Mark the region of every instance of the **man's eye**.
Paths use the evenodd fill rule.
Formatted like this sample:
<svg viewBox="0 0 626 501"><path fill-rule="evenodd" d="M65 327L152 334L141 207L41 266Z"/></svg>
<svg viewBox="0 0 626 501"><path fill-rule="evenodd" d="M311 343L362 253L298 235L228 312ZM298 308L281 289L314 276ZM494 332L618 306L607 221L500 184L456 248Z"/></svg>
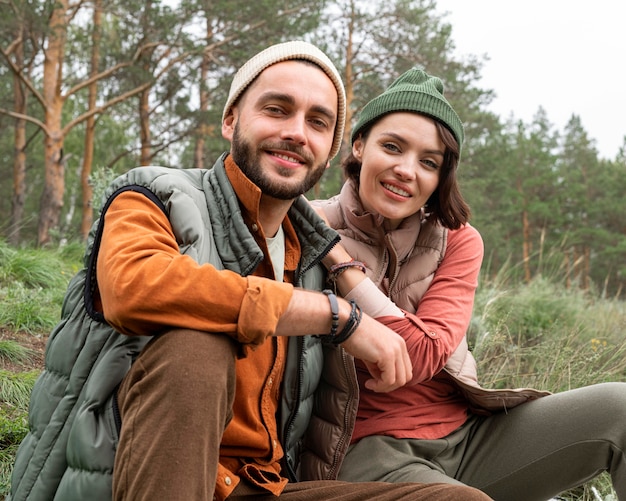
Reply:
<svg viewBox="0 0 626 501"><path fill-rule="evenodd" d="M315 127L322 128L326 128L328 127L328 123L325 121L321 119L311 119L310 121Z"/></svg>
<svg viewBox="0 0 626 501"><path fill-rule="evenodd" d="M273 114L282 114L283 112L282 108L281 108L277 106L266 106L266 111Z"/></svg>

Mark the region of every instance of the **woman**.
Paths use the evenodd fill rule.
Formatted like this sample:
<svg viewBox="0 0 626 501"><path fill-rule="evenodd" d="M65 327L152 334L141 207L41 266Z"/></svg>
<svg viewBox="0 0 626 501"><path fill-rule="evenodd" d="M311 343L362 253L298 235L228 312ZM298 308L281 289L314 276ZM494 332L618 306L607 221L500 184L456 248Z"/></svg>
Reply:
<svg viewBox="0 0 626 501"><path fill-rule="evenodd" d="M367 388L365 367L357 360L357 374L361 391L356 429L340 473L341 480L360 481L370 480L465 483L480 488L495 499L543 500L585 482L605 469L611 473L619 499L626 499L626 383L609 383L552 395L531 389L487 390L478 386L475 362L465 340L483 255L482 238L468 222L470 211L460 193L456 173L464 133L461 121L444 96L442 81L417 68L407 71L384 92L365 106L352 133L352 154L344 164L347 180L339 195L330 200L313 202L319 212L342 236L342 242L323 259L336 290L403 336L413 361L413 380L406 386L388 394L374 393Z"/></svg>

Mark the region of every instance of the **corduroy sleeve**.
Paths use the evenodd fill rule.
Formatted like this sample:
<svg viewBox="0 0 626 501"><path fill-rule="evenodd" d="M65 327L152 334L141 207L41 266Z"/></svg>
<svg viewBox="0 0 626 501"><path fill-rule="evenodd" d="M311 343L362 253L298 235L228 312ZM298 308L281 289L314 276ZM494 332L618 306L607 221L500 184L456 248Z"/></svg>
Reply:
<svg viewBox="0 0 626 501"><path fill-rule="evenodd" d="M117 197L106 212L104 230L97 266L97 276L104 316L117 330L128 335L153 335L174 328L186 328L210 332L223 332L245 344L259 344L275 330L278 320L287 307L293 292L292 285L258 277L243 277L231 271L219 270L209 264L199 264L190 257L179 253L178 245L167 217L143 195L127 191Z"/></svg>

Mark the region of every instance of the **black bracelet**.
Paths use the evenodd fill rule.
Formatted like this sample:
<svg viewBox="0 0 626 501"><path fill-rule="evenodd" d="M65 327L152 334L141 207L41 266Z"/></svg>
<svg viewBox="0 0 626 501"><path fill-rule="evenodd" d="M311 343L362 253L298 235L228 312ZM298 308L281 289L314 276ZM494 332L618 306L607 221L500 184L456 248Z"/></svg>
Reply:
<svg viewBox="0 0 626 501"><path fill-rule="evenodd" d="M339 307L337 298L335 294L330 290L326 289L322 291L328 297L331 309L332 320L331 325L331 329L329 335L331 339L334 339L337 334L338 329L339 325Z"/></svg>
<svg viewBox="0 0 626 501"><path fill-rule="evenodd" d="M348 319L341 332L335 336L331 337L330 341L334 344L337 345L341 344L350 338L354 333L358 327L362 319L363 313L361 309L358 305L355 300L350 300L351 310L350 315Z"/></svg>

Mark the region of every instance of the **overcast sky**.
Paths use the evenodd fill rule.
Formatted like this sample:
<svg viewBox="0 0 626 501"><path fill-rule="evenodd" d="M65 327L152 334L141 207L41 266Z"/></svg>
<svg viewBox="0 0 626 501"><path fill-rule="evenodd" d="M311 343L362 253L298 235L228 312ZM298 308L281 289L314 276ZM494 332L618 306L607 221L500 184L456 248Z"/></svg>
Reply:
<svg viewBox="0 0 626 501"><path fill-rule="evenodd" d="M505 119L512 113L515 118L529 123L541 105L546 110L548 118L561 133L572 114L578 115L590 138L594 139L601 157L614 159L626 133L626 2L622 0L595 0L591 1L569 0L436 0L439 13L449 13L444 19L452 25L452 36L459 55L489 55L489 60L484 65L480 87L494 90L497 95L490 109Z"/></svg>

